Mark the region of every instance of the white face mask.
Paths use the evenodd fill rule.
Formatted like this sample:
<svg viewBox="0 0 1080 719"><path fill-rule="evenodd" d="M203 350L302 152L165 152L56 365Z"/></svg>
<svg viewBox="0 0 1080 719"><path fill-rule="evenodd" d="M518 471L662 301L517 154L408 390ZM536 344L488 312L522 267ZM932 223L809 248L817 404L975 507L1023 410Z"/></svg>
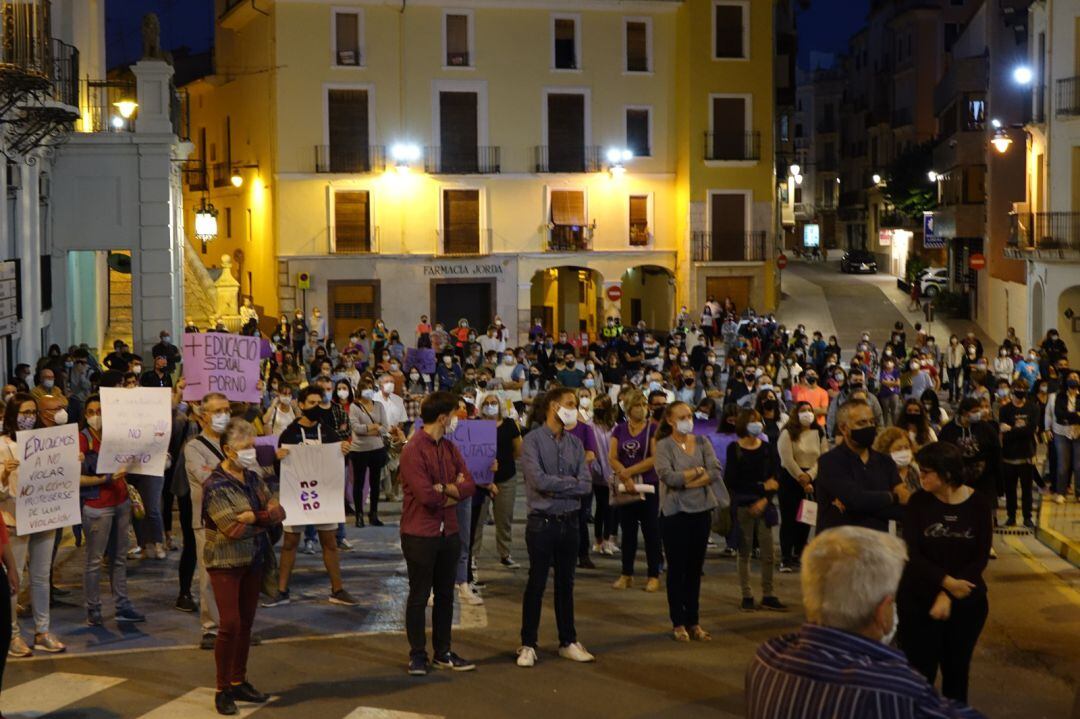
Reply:
<svg viewBox="0 0 1080 719"><path fill-rule="evenodd" d="M459 422L459 419L457 415L452 415L446 428L445 433L451 435L455 432Z"/></svg>
<svg viewBox="0 0 1080 719"><path fill-rule="evenodd" d="M371 400L374 396L374 390L370 389L371 388L366 388L361 391L361 397L366 400Z"/></svg>
<svg viewBox="0 0 1080 719"><path fill-rule="evenodd" d="M258 466L256 449L253 447L237 451L237 463L247 469L253 469Z"/></svg>
<svg viewBox="0 0 1080 719"><path fill-rule="evenodd" d="M579 397L579 407L584 410L590 409L591 405L591 398L587 397Z"/></svg>
<svg viewBox="0 0 1080 719"><path fill-rule="evenodd" d="M709 419L708 413L700 411L695 412L695 417L700 420L705 421Z"/></svg>
<svg viewBox="0 0 1080 719"><path fill-rule="evenodd" d="M694 424L693 419L687 418L676 422L676 430L682 434L690 434L693 432Z"/></svg>
<svg viewBox="0 0 1080 719"><path fill-rule="evenodd" d="M387 382L382 385L383 392L388 395L392 394L395 386L393 382Z"/></svg>
<svg viewBox="0 0 1080 719"><path fill-rule="evenodd" d="M492 417L496 417L498 414L498 405L483 405L483 413L487 416Z"/></svg>
<svg viewBox="0 0 1080 719"><path fill-rule="evenodd" d="M230 419L230 415L226 413L220 413L214 415L211 419L211 427L214 432L221 433L225 431Z"/></svg>
<svg viewBox="0 0 1080 719"><path fill-rule="evenodd" d="M132 365L131 371L136 374L140 374L142 371L142 366L140 365Z"/></svg>
<svg viewBox="0 0 1080 719"><path fill-rule="evenodd" d="M813 412L800 412L798 416L800 422L803 427L808 427L812 425L815 419L815 416Z"/></svg>
<svg viewBox="0 0 1080 719"><path fill-rule="evenodd" d="M564 407L558 407L557 414L560 420L566 428L573 428L577 423L578 412L576 408Z"/></svg>
<svg viewBox="0 0 1080 719"><path fill-rule="evenodd" d="M54 414L54 420L57 425L62 425L67 423L69 418L68 413L66 409L61 408L57 410Z"/></svg>
<svg viewBox="0 0 1080 719"><path fill-rule="evenodd" d="M763 423L759 422L750 422L747 426L747 431L749 435L755 437L759 435L763 432L764 428Z"/></svg>
<svg viewBox="0 0 1080 719"><path fill-rule="evenodd" d="M912 450L908 449L894 451L889 454L898 467L903 468L908 466L912 463L913 455Z"/></svg>
<svg viewBox="0 0 1080 719"><path fill-rule="evenodd" d="M101 431L102 422L100 414L93 416L87 417L87 425L96 431Z"/></svg>
<svg viewBox="0 0 1080 719"><path fill-rule="evenodd" d="M348 399L349 393L347 389L342 388L337 391L337 395L340 399L344 401L344 400Z"/></svg>

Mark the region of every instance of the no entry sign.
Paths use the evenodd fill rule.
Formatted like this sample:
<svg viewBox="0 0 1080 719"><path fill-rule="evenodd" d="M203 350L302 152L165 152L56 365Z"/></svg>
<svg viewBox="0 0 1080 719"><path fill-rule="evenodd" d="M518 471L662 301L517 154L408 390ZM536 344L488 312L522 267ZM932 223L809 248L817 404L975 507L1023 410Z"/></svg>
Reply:
<svg viewBox="0 0 1080 719"><path fill-rule="evenodd" d="M788 264L788 257L784 254L779 254L776 259L776 265L778 269L782 270L786 268Z"/></svg>
<svg viewBox="0 0 1080 719"><path fill-rule="evenodd" d="M618 302L622 297L622 290L620 285L612 285L607 288L606 295L609 301L614 302Z"/></svg>
<svg viewBox="0 0 1080 719"><path fill-rule="evenodd" d="M986 266L986 257L981 253L973 253L969 259L969 265L970 269L977 271L984 269Z"/></svg>

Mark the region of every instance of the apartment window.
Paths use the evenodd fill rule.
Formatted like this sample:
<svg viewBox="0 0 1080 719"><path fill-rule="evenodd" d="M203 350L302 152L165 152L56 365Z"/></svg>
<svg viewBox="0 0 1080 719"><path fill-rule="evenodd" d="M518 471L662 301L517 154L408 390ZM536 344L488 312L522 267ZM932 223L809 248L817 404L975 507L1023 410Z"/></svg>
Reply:
<svg viewBox="0 0 1080 719"><path fill-rule="evenodd" d="M981 99L968 99L967 106L966 130L980 130L985 128L985 100Z"/></svg>
<svg viewBox="0 0 1080 719"><path fill-rule="evenodd" d="M650 23L646 20L627 20L625 24L626 40L626 72L647 72L651 70L649 49L650 43Z"/></svg>
<svg viewBox="0 0 1080 719"><path fill-rule="evenodd" d="M362 66L361 28L361 16L359 12L345 11L334 11L333 15L334 23L334 63L339 66Z"/></svg>
<svg viewBox="0 0 1080 719"><path fill-rule="evenodd" d="M548 167L551 172L583 172L585 168L585 95L580 93L551 93L547 95L548 151Z"/></svg>
<svg viewBox="0 0 1080 719"><path fill-rule="evenodd" d="M443 190L443 251L448 254L478 254L480 249L480 223L479 190Z"/></svg>
<svg viewBox="0 0 1080 719"><path fill-rule="evenodd" d="M629 197L629 245L634 246L647 246L650 238L649 233L648 209L649 199L648 195L634 195Z"/></svg>
<svg viewBox="0 0 1080 719"><path fill-rule="evenodd" d="M650 110L646 108L631 108L626 110L626 147L637 157L651 157L650 128Z"/></svg>
<svg viewBox="0 0 1080 719"><path fill-rule="evenodd" d="M707 139L706 148L708 160L724 160L733 161L754 159L752 133L747 132L747 99L742 97L712 97L711 102L712 106L711 131Z"/></svg>
<svg viewBox="0 0 1080 719"><path fill-rule="evenodd" d="M553 22L554 42L554 65L555 69L570 70L579 69L579 52L577 26L577 19L573 17L555 17Z"/></svg>
<svg viewBox="0 0 1080 719"><path fill-rule="evenodd" d="M365 172L370 170L369 151L369 98L368 91L363 89L330 89L327 93L329 172Z"/></svg>
<svg viewBox="0 0 1080 719"><path fill-rule="evenodd" d="M472 30L471 25L472 15L464 13L457 12L445 14L445 29L446 67L471 67L473 62L471 50L472 46Z"/></svg>
<svg viewBox="0 0 1080 719"><path fill-rule="evenodd" d="M452 174L475 173L478 168L478 94L474 92L444 92L439 93L441 171Z"/></svg>
<svg viewBox="0 0 1080 719"><path fill-rule="evenodd" d="M586 230L587 222L586 215L585 192L581 190L552 190L550 194L550 221L551 227L550 250L573 250L586 249Z"/></svg>
<svg viewBox="0 0 1080 719"><path fill-rule="evenodd" d="M733 3L715 2L713 10L714 58L719 59L746 58L746 14L747 6L742 3Z"/></svg>
<svg viewBox="0 0 1080 719"><path fill-rule="evenodd" d="M370 201L369 191L342 191L334 192L334 227L331 251L335 253L363 253L371 251Z"/></svg>
<svg viewBox="0 0 1080 719"><path fill-rule="evenodd" d="M781 142L788 142L790 138L789 135L789 127L790 121L788 115L783 115L780 117L779 130L780 138Z"/></svg>

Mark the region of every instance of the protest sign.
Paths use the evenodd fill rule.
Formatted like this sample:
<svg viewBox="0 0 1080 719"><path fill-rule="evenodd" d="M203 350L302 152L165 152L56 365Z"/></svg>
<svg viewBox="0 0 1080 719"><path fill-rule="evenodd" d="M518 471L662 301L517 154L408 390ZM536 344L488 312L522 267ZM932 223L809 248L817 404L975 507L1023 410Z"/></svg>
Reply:
<svg viewBox="0 0 1080 719"><path fill-rule="evenodd" d="M184 335L182 350L183 372L186 384L183 396L185 400L200 400L208 393L219 392L225 395L230 401L257 402L261 400L261 393L258 388L261 352L260 338L223 333L191 333Z"/></svg>
<svg viewBox="0 0 1080 719"><path fill-rule="evenodd" d="M19 536L80 524L79 483L81 469L77 424L66 424L53 427L17 432L16 439L19 465L15 515Z"/></svg>
<svg viewBox="0 0 1080 719"><path fill-rule="evenodd" d="M280 502L286 513L285 524L289 526L302 526L310 524L336 524L344 522L344 457L339 443L315 445L297 445L288 447L289 454L281 460Z"/></svg>
<svg viewBox="0 0 1080 719"><path fill-rule="evenodd" d="M171 390L167 388L101 388L102 439L97 469L100 474L123 472L161 477L164 473L172 426L171 403Z"/></svg>
<svg viewBox="0 0 1080 719"><path fill-rule="evenodd" d="M493 474L491 467L496 458L497 438L497 425L495 420L460 420L451 439L462 454L474 482L481 485L492 484Z"/></svg>

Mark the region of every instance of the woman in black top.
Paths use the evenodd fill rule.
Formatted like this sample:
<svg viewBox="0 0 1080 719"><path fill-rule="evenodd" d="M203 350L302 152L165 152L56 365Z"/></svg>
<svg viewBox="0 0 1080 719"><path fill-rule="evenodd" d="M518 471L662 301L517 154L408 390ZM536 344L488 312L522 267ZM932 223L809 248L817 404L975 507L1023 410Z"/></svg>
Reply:
<svg viewBox="0 0 1080 719"><path fill-rule="evenodd" d="M975 490L984 494L994 507L997 501L1001 461L1001 450L999 434L990 417L985 416L980 399L973 397L965 397L961 402L954 420L943 427L939 435L940 441L955 445L961 450L970 484Z"/></svg>
<svg viewBox="0 0 1080 719"><path fill-rule="evenodd" d="M988 614L987 590L983 577L992 541L992 505L989 499L965 484L965 465L961 450L943 441L925 446L917 455L922 491L915 493L908 502L903 523L903 534L908 547L909 558L897 592L899 643L910 663L933 684L939 667L942 675L942 695L966 704L971 657Z"/></svg>

